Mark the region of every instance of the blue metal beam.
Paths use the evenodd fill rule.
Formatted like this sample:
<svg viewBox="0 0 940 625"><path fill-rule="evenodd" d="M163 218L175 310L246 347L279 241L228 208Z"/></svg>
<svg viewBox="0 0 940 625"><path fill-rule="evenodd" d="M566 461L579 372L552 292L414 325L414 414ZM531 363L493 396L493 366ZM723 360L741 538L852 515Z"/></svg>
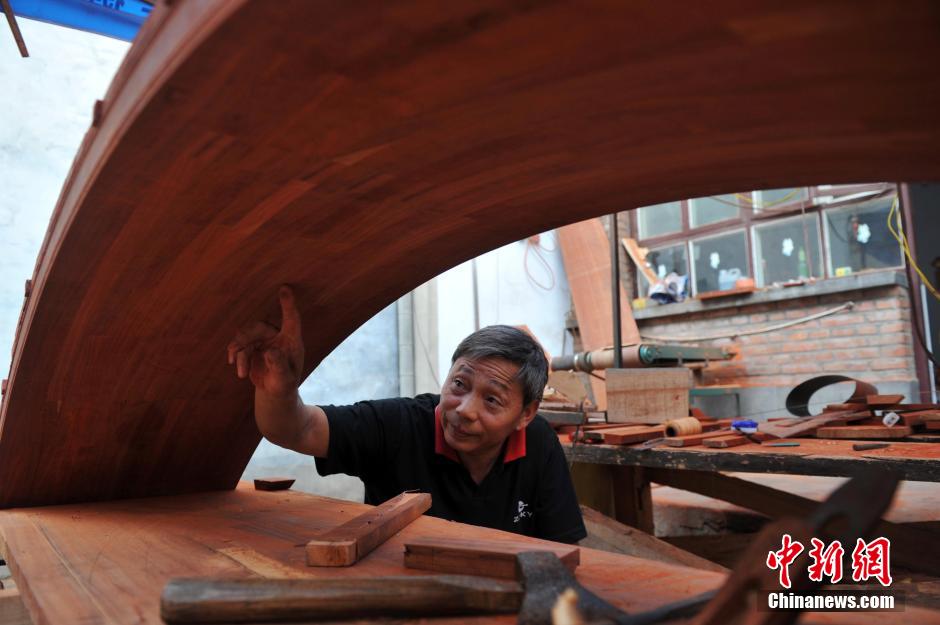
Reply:
<svg viewBox="0 0 940 625"><path fill-rule="evenodd" d="M14 15L26 18L128 41L133 39L152 9L152 5L142 0L9 0Z"/></svg>

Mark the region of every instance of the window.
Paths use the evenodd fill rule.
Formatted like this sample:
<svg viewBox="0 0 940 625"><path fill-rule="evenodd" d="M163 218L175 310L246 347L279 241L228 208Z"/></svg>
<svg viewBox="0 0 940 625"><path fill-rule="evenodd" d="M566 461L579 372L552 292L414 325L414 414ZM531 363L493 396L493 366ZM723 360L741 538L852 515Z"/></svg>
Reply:
<svg viewBox="0 0 940 625"><path fill-rule="evenodd" d="M660 253L665 271L683 275L676 267L684 264L689 274L689 289L696 294L732 288L738 277L754 277L756 285L764 287L797 279L835 277L861 271L903 267L903 257L886 224L887 213L898 192L896 185L882 182L873 183L781 188L711 196L665 203L632 211L631 218L640 245L651 249L649 261L659 270L653 252ZM643 278L637 278L637 295L646 296L649 286Z"/></svg>
<svg viewBox="0 0 940 625"><path fill-rule="evenodd" d="M637 216L638 234L640 239L649 238L682 231L682 217L681 202L676 201L645 207L637 208Z"/></svg>
<svg viewBox="0 0 940 625"><path fill-rule="evenodd" d="M749 276L747 247L745 230L695 240L691 242L693 279L696 294L712 291L733 289L737 279Z"/></svg>
<svg viewBox="0 0 940 625"><path fill-rule="evenodd" d="M686 276L688 272L687 247L685 243L649 250L646 259L655 274L661 279L674 272L680 276ZM650 285L642 273L637 271L638 281L638 292L642 297L648 293Z"/></svg>
<svg viewBox="0 0 940 625"><path fill-rule="evenodd" d="M726 220L739 218L740 208L736 193L726 195L698 198L689 201L690 226L694 228Z"/></svg>
<svg viewBox="0 0 940 625"><path fill-rule="evenodd" d="M828 267L830 275L841 276L861 271L902 266L902 258L898 242L892 236L887 225L887 216L895 197L889 196L849 206L827 210L823 214L825 229L826 243L829 250L829 260Z"/></svg>
<svg viewBox="0 0 940 625"><path fill-rule="evenodd" d="M752 195L753 208L755 212L780 210L795 205L797 206L807 198L807 188L788 188L754 191Z"/></svg>
<svg viewBox="0 0 940 625"><path fill-rule="evenodd" d="M769 223L758 225L753 228L754 263L756 283L760 287L805 278L822 276L822 252L819 239L818 218L816 212L807 215L773 221Z"/></svg>

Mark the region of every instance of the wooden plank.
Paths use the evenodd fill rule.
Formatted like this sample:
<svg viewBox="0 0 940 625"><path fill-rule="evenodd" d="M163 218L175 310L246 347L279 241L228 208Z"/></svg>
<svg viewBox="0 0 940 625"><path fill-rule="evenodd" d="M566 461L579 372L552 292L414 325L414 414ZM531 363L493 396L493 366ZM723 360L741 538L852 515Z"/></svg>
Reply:
<svg viewBox="0 0 940 625"><path fill-rule="evenodd" d="M750 481L711 472L649 469L649 475L654 482L712 497L762 513L776 519L789 516L803 518L808 517L818 505L816 501ZM932 574L936 572L935 562L940 561L940 536L928 530L881 520L875 531L877 535L883 535L891 540L893 562L911 570Z"/></svg>
<svg viewBox="0 0 940 625"><path fill-rule="evenodd" d="M417 538L405 542L404 565L409 568L446 573L477 575L517 580L516 559L517 554L526 551L539 550L537 546L520 544L506 540L500 541L451 538L445 539ZM573 546L546 543L542 549L554 553L573 574L580 561L580 549Z"/></svg>
<svg viewBox="0 0 940 625"><path fill-rule="evenodd" d="M627 237L621 239L621 242L637 270L645 277L650 284L655 284L659 281L659 277L648 264L645 260L649 249L640 247L635 239ZM640 296L646 296L642 292Z"/></svg>
<svg viewBox="0 0 940 625"><path fill-rule="evenodd" d="M871 408L890 408L902 402L904 398L904 394L892 394L890 395L869 395L865 397L866 405Z"/></svg>
<svg viewBox="0 0 940 625"><path fill-rule="evenodd" d="M854 425L850 426L832 426L819 428L816 432L817 438L852 439L886 439L903 438L911 434L912 430L910 426L897 425L889 427L882 425Z"/></svg>
<svg viewBox="0 0 940 625"><path fill-rule="evenodd" d="M595 218L568 225L557 230L557 234L576 316L582 351L589 351L611 347L613 343L610 249L608 239L600 220ZM620 286L621 339L624 346L639 343L639 330L633 317L626 291ZM590 382L598 409L606 411L607 403L604 382L591 375Z"/></svg>
<svg viewBox="0 0 940 625"><path fill-rule="evenodd" d="M703 440L728 435L728 430L723 429L711 432L704 432L699 434L674 437L669 437L664 441L667 446L674 447L689 447L703 444Z"/></svg>
<svg viewBox="0 0 940 625"><path fill-rule="evenodd" d="M633 369L606 369L606 389L608 404L608 421L616 423L659 423L689 416L689 390L692 386L692 372L684 367Z"/></svg>
<svg viewBox="0 0 940 625"><path fill-rule="evenodd" d="M66 589L53 580L57 569L47 566L49 555L65 564L88 590L88 600L109 616L115 625L130 623L160 624L159 594L171 577L221 577L241 579L272 574L258 564L258 556L290 568L310 579L331 580L342 578L414 575L401 561L405 542L418 537L506 541L540 548L550 543L524 536L423 516L350 569L307 567L302 547L312 528L336 526L349 517L371 509L362 504L288 491L273 497L246 484L236 490L193 495L38 508L0 514L0 532L5 532L16 514L28 518L49 541L39 549L11 539L8 551L21 566L14 574L31 582L40 606L36 623L76 623L84 612L67 604L60 608ZM603 589L604 598L631 611L640 612L718 586L723 577L716 573L583 548L577 575L580 582L590 589ZM436 618L443 625L516 622L514 615L500 618ZM218 550L248 549L254 552L246 569Z"/></svg>
<svg viewBox="0 0 940 625"><path fill-rule="evenodd" d="M666 563L677 564L699 569L720 572L728 572L725 568L670 544L636 528L619 522L587 506L582 505L581 510L585 525L589 536L580 542L582 546L605 550Z"/></svg>
<svg viewBox="0 0 940 625"><path fill-rule="evenodd" d="M599 432L605 444L620 445L632 444L645 441L664 436L665 432L662 426L638 426L634 427L618 428L607 430L600 430Z"/></svg>
<svg viewBox="0 0 940 625"><path fill-rule="evenodd" d="M736 471L756 473L781 473L799 475L851 476L861 467L875 465L896 472L905 480L932 482L940 482L940 442L893 442L889 449L861 453L852 451L852 441L847 440L806 438L797 440L799 447L770 448L766 445L747 445L726 449L715 449L702 447L674 448L665 446L649 449L627 446L592 445L588 446L563 443L563 448L569 461L579 465L632 465L656 468L679 468L710 471Z"/></svg>
<svg viewBox="0 0 940 625"><path fill-rule="evenodd" d="M749 286L747 287L743 287L724 290L699 293L696 297L701 300L706 300L729 297L753 294L758 289L754 286Z"/></svg>
<svg viewBox="0 0 940 625"><path fill-rule="evenodd" d="M266 478L258 478L254 479L254 485L257 490L268 491L272 491L287 490L294 484L295 480L294 478L277 477L270 477Z"/></svg>
<svg viewBox="0 0 940 625"><path fill-rule="evenodd" d="M384 617L434 617L446 614L463 616L485 614L503 614L519 612L525 591L520 584L467 576L397 576L380 578L295 579L253 579L183 578L170 580L161 594L161 617L168 623L200 623L306 621L339 620Z"/></svg>
<svg viewBox="0 0 940 625"><path fill-rule="evenodd" d="M450 267L500 245L605 212L734 189L865 179L940 180L940 127L937 123L940 44L933 5L872 1L780 4L719 0L675 23L674 9L662 2L639 14L631 3L613 3L593 12L570 0L534 8L501 2L425 3L403 0L377 20L374 3L319 2L157 2L113 82L65 182L36 265L33 287L14 346L9 387L0 414L0 508L233 488L261 438L251 416L251 386L219 363L233 328L260 319L277 322L277 284L294 284L304 325L305 377L352 331L403 294ZM623 85L658 84L654 107L648 92ZM668 31L689 55L661 42ZM272 54L272 38L291 47ZM872 98L870 94L891 92L904 98ZM787 116L753 114L771 107ZM767 80L780 73L783 58L787 80Z"/></svg>
<svg viewBox="0 0 940 625"><path fill-rule="evenodd" d="M308 566L349 566L354 564L384 542L390 537L415 520L431 507L431 496L426 493L404 493L335 528L320 534L306 544L306 557Z"/></svg>
<svg viewBox="0 0 940 625"><path fill-rule="evenodd" d="M781 438L788 438L795 437L810 433L823 426L838 423L844 423L854 420L866 419L870 416L868 412L859 412L851 411L826 413L811 417L760 423L758 427L759 431Z"/></svg>
<svg viewBox="0 0 940 625"><path fill-rule="evenodd" d="M6 547L5 559L17 583L16 591L32 619L37 625L79 622L91 625L116 623L102 612L92 597L92 592L84 579L76 574L57 546L50 543L49 539L31 520L27 515L22 513L5 515L1 529Z"/></svg>
<svg viewBox="0 0 940 625"><path fill-rule="evenodd" d="M758 444L753 440L741 434L728 434L730 435L721 436L705 439L702 443L705 447L712 448L727 448L750 444ZM767 440L770 436L759 432L752 435L753 438L760 441Z"/></svg>

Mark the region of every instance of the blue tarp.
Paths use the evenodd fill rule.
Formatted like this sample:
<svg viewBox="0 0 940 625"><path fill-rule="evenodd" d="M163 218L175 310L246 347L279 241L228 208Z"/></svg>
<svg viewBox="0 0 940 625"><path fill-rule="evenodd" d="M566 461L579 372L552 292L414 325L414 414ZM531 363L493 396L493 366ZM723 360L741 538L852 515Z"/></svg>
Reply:
<svg viewBox="0 0 940 625"><path fill-rule="evenodd" d="M152 9L152 5L142 0L9 0L14 16L26 18L128 41L133 39Z"/></svg>

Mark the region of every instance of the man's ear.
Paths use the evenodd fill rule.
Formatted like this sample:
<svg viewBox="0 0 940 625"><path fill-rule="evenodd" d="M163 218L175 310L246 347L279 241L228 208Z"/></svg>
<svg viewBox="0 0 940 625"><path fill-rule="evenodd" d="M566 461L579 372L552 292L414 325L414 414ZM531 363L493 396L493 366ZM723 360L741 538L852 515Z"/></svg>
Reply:
<svg viewBox="0 0 940 625"><path fill-rule="evenodd" d="M528 426L529 423L533 420L537 413L540 402L535 399L526 406L523 409L520 421L515 430L521 430Z"/></svg>

